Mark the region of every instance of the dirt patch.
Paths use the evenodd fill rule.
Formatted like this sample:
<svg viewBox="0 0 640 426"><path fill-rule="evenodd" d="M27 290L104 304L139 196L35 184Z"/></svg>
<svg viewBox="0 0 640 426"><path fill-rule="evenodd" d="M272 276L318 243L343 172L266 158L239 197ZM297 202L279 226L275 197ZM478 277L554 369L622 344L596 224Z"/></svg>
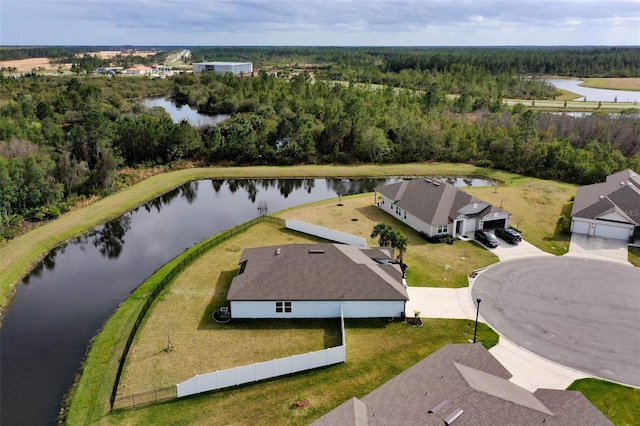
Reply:
<svg viewBox="0 0 640 426"><path fill-rule="evenodd" d="M39 58L33 58L18 60L0 61L0 68L15 68L17 72L30 72L33 70L43 70L47 71L54 70L70 70L72 64L51 64L49 58L43 57ZM88 55L98 55L103 59L113 59L116 55L120 54L124 56L132 55L145 57L153 55L157 53L156 51L127 51L129 50L120 51L114 50L110 51L106 51L89 52Z"/></svg>
<svg viewBox="0 0 640 426"><path fill-rule="evenodd" d="M49 62L49 58L28 58L30 59L14 60L4 61L0 61L0 68L15 68L19 72L30 72L35 69L36 70L57 70L55 69L69 70L72 64L52 64Z"/></svg>

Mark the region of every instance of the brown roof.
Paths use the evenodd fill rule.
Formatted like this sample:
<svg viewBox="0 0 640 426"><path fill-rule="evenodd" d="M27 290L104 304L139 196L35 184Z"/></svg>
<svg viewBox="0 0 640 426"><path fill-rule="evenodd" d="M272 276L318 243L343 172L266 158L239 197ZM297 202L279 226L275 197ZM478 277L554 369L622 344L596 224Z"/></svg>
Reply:
<svg viewBox="0 0 640 426"><path fill-rule="evenodd" d="M490 211L503 211L495 208L486 202L470 195L447 182L432 178L420 178L395 183L378 187L375 190L386 197L394 200L395 204L428 224L439 225L447 224L461 214L472 217L488 213Z"/></svg>
<svg viewBox="0 0 640 426"><path fill-rule="evenodd" d="M353 399L320 418L314 425L388 425L392 424L435 425L453 424L457 426L474 425L539 425L543 423L553 425L611 425L604 415L577 391L552 390L540 389L532 393L510 382L510 373L480 344L451 344L442 348L359 400L366 406L357 405ZM362 421L362 412L367 413L367 423Z"/></svg>
<svg viewBox="0 0 640 426"><path fill-rule="evenodd" d="M628 169L608 176L606 182L583 186L578 188L576 194L571 213L572 217L577 217L591 219L595 219L609 213L616 212L627 219L629 222L640 226L640 216L637 215L640 208L640 176L632 170Z"/></svg>
<svg viewBox="0 0 640 426"><path fill-rule="evenodd" d="M226 298L231 301L248 300L408 300L407 290L402 283L402 274L398 265L389 263L392 259L392 252L390 248L368 248L339 244L292 244L288 245L245 249L240 260L240 272L233 280Z"/></svg>

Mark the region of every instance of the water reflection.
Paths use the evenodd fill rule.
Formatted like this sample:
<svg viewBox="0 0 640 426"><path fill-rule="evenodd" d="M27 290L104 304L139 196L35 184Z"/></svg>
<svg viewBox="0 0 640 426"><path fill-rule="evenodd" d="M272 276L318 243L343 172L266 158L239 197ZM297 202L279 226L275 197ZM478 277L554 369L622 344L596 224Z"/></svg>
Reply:
<svg viewBox="0 0 640 426"><path fill-rule="evenodd" d="M125 241L124 239L125 235L131 228L132 219L131 214L126 214L119 218L103 225L78 238L78 241L82 244L90 240L92 245L105 257L109 259L117 259L122 252Z"/></svg>

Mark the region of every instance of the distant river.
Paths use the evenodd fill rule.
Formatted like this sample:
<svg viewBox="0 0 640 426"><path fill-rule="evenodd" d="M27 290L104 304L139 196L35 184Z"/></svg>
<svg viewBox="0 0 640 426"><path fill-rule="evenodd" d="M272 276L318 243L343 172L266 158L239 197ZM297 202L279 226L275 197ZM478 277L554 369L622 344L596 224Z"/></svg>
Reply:
<svg viewBox="0 0 640 426"><path fill-rule="evenodd" d="M591 101L614 102L617 97L617 102L636 102L640 104L640 92L634 91L615 90L591 88L579 86L584 81L575 79L546 79L547 82L552 84L559 89L563 89L582 95L582 97L576 100L582 100Z"/></svg>

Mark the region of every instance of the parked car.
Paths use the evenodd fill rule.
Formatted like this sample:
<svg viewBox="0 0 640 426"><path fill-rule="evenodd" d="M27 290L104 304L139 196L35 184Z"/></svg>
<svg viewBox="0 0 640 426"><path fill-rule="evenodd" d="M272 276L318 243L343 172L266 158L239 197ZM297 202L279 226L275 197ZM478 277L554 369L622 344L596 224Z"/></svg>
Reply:
<svg viewBox="0 0 640 426"><path fill-rule="evenodd" d="M495 229L495 235L498 237L511 244L518 244L522 240L521 236L518 232L513 229L509 228L505 229L501 228Z"/></svg>
<svg viewBox="0 0 640 426"><path fill-rule="evenodd" d="M475 231L474 236L476 240L482 242L485 246L490 247L497 247L499 244L499 242L495 235L487 230L481 229Z"/></svg>

